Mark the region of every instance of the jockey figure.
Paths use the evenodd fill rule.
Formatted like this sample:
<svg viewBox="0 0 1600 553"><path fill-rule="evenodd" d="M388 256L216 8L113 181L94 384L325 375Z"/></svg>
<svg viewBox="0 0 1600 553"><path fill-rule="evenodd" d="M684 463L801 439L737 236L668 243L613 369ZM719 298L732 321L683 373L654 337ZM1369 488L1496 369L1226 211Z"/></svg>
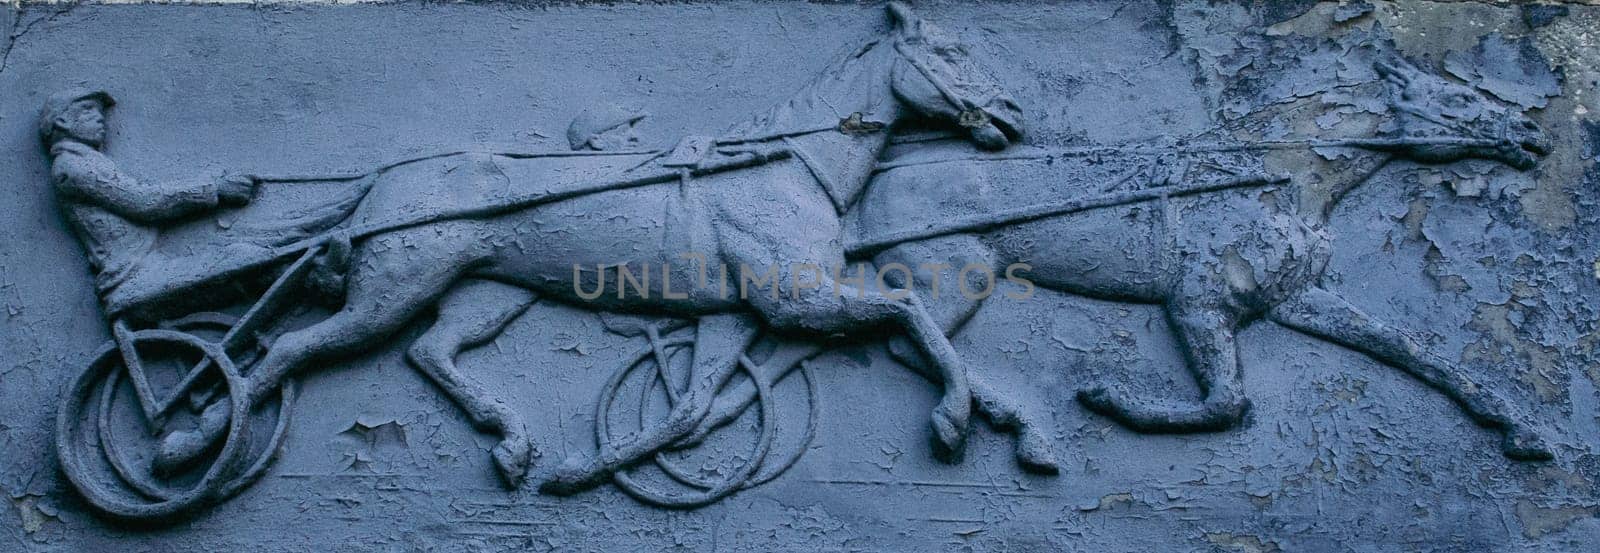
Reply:
<svg viewBox="0 0 1600 553"><path fill-rule="evenodd" d="M49 150L52 185L61 209L86 252L108 315L114 317L169 282L197 276L201 272L227 263L219 258L254 253L261 248L239 243L200 259L150 259L161 226L224 206L240 206L250 201L256 187L254 178L233 175L216 181L183 184L141 182L121 171L103 151L106 135L105 112L115 103L111 96L102 90L75 88L48 97L39 122L40 137Z"/></svg>

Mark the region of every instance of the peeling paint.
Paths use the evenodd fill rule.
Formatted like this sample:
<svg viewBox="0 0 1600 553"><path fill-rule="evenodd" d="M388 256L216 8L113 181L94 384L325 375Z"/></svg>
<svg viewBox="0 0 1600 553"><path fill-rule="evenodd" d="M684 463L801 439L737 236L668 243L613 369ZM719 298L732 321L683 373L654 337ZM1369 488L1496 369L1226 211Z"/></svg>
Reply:
<svg viewBox="0 0 1600 553"><path fill-rule="evenodd" d="M838 47L882 36L881 6L831 3L413 4L343 7L272 3L224 8L80 5L51 20L52 5L0 6L0 142L12 163L0 164L0 277L6 312L0 319L0 486L13 502L0 527L0 549L30 551L166 550L499 551L579 550L724 551L800 547L822 551L1306 551L1411 547L1426 551L1585 551L1600 538L1600 433L1600 306L1599 168L1600 8L1579 3L1356 1L1334 2L917 3L1017 88L1031 129L1026 145L1052 148L1264 140L1381 132L1385 123L1366 88L1322 94L1343 82L1376 78L1361 44L1391 39L1408 60L1431 72L1505 94L1554 139L1552 152L1528 175L1467 164L1391 163L1330 216L1333 256L1322 284L1393 326L1416 330L1419 345L1548 428L1558 457L1542 465L1505 460L1494 432L1478 427L1437 390L1363 355L1263 321L1240 333L1241 381L1253 404L1239 427L1193 435L1141 435L1081 408L1073 394L1097 382L1123 386L1154 401L1181 405L1200 397L1166 313L1154 307L1041 291L1035 303L993 303L972 314L954 345L993 384L1038 407L1062 461L1056 477L1018 470L1012 433L977 424L961 464L945 464L929 452L926 414L939 388L904 368L873 333L808 364L820 390L818 438L785 476L704 510L649 509L610 487L570 498L502 488L489 458L494 443L405 361L405 348L427 322L402 330L391 346L301 379L302 397L280 458L254 489L190 523L152 532L91 517L55 468L50 445L60 390L107 337L81 257L43 192L48 168L31 129L41 96L66 83L101 82L127 96L114 128L115 155L145 177L181 179L228 170L319 173L366 167L402 156L488 144L514 151L567 148L558 131L596 97L649 108L641 136L650 145L747 117L819 71ZM593 313L542 302L509 326L505 337L461 355L461 370L509 399L546 455L534 465L535 479L569 454L594 452L593 393L642 339L613 335ZM698 449L666 455L696 475L723 476L747 457L760 418L750 413ZM1248 204L1268 218L1326 206L1337 184L1326 178L1249 194ZM1339 175L1341 152L1325 149L1249 158L1250 169ZM1109 185L1129 163L1109 154L1093 160L1097 172L1054 165L1063 195L1078 181ZM800 378L773 387L782 421L801 420L807 406ZM1101 237L1175 212L1147 209L1099 228ZM1236 280L1266 285L1260 261L1234 254ZM1541 54L1543 67L1484 67L1524 59L1528 47ZM672 481L645 465L631 473L654 484ZM947 200L935 214L984 207ZM775 440L797 444L799 429L784 425ZM1000 185L981 198L1013 200ZM1184 229L1230 233L1198 222ZM1158 162L1180 175L1179 159Z"/></svg>
<svg viewBox="0 0 1600 553"><path fill-rule="evenodd" d="M1242 553L1277 553L1282 551L1276 542L1262 540L1259 536L1237 534L1222 532L1214 532L1205 534L1206 541L1227 551L1234 551Z"/></svg>
<svg viewBox="0 0 1600 553"><path fill-rule="evenodd" d="M1522 526L1522 532L1525 537L1536 539L1551 533L1558 532L1582 518L1600 516L1600 507L1588 506L1566 505L1542 506L1527 500L1517 501L1514 513Z"/></svg>

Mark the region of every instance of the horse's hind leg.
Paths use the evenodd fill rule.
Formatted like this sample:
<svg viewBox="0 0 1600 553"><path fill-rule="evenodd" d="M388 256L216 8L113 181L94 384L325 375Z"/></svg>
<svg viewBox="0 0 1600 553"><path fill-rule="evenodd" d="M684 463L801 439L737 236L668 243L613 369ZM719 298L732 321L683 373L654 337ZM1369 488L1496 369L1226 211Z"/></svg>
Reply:
<svg viewBox="0 0 1600 553"><path fill-rule="evenodd" d="M1478 424L1502 432L1502 453L1510 458L1522 460L1548 460L1554 456L1528 418L1499 397L1449 366L1444 360L1425 352L1421 345L1401 331L1376 320L1335 294L1319 288L1310 288L1271 310L1267 315L1271 320L1309 335L1359 351L1379 361L1407 372L1451 398Z"/></svg>
<svg viewBox="0 0 1600 553"><path fill-rule="evenodd" d="M447 289L470 263L441 255L441 259L422 259L430 252L412 247L402 238L388 242L388 247L374 253L371 243L363 247L350 275L347 299L341 311L311 326L283 334L272 345L267 353L246 375L245 404L258 405L278 388L286 377L312 363L354 353L372 346L398 329ZM230 414L227 401L216 401L203 412L199 428L193 431L176 431L164 436L153 461L156 469L166 471L187 465L219 441L227 427ZM447 244L439 244L449 250L458 251Z"/></svg>
<svg viewBox="0 0 1600 553"><path fill-rule="evenodd" d="M593 458L575 456L568 459L540 486L542 491L559 494L575 493L601 482L606 476L691 434L710 412L717 392L739 369L739 360L756 336L761 327L751 315L742 313L725 313L702 316L698 321L688 388L671 408L665 420L657 426L644 429L640 435L620 444L599 444L599 454Z"/></svg>
<svg viewBox="0 0 1600 553"><path fill-rule="evenodd" d="M1174 433L1216 431L1232 427L1241 420L1249 404L1244 396L1236 343L1237 319L1224 308L1168 304L1167 314L1185 357L1187 365L1196 378L1205 400L1195 404L1163 402L1136 398L1125 391L1114 392L1102 387L1084 389L1077 397L1086 407L1137 431L1152 433Z"/></svg>
<svg viewBox="0 0 1600 553"><path fill-rule="evenodd" d="M489 280L469 279L454 286L439 302L436 320L408 349L408 359L463 410L478 430L495 434L501 441L490 451L502 480L509 487L516 488L526 473L534 453L523 421L516 411L458 370L454 358L466 349L489 342L501 333L506 326L536 302L537 298L533 293L520 287Z"/></svg>

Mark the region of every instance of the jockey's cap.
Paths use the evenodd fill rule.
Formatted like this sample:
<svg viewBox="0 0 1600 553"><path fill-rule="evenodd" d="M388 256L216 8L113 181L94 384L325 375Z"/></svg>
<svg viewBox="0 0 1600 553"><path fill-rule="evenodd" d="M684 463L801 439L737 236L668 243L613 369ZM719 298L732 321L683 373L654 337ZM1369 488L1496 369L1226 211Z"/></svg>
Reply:
<svg viewBox="0 0 1600 553"><path fill-rule="evenodd" d="M576 150L584 149L590 146L590 141L608 131L622 126L634 123L644 118L644 114L607 103L590 107L583 111L573 120L568 129L567 136L571 148Z"/></svg>
<svg viewBox="0 0 1600 553"><path fill-rule="evenodd" d="M78 86L60 91L47 98L39 120L39 131L41 140L48 142L55 128L55 119L62 114L75 102L85 99L94 99L99 101L104 109L114 105L115 101L109 93L101 89Z"/></svg>

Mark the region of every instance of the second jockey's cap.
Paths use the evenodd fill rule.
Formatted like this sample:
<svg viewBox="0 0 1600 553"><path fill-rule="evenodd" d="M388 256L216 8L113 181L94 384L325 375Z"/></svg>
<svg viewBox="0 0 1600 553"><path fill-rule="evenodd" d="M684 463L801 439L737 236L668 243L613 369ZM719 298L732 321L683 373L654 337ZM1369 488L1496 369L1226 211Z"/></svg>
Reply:
<svg viewBox="0 0 1600 553"><path fill-rule="evenodd" d="M587 148L591 140L610 130L634 123L644 118L644 114L607 103L590 107L578 115L569 126L567 136L572 149L577 150Z"/></svg>

